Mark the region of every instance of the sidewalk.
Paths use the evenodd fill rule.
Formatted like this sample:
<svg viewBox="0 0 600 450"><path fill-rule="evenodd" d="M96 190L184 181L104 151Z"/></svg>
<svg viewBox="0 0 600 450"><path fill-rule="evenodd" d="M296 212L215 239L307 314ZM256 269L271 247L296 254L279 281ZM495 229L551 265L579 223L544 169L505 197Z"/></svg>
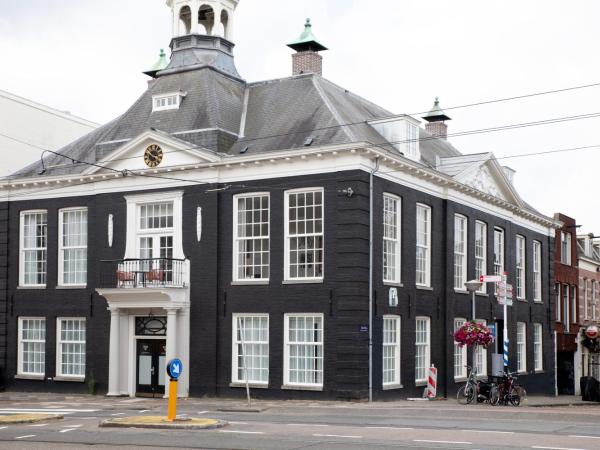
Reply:
<svg viewBox="0 0 600 450"><path fill-rule="evenodd" d="M17 402L25 404L41 404L48 408L54 405L98 406L107 409L114 409L143 410L166 407L166 400L161 398L133 398L125 397L111 398L100 395L95 396L89 395L42 393L6 392L0 394L0 410L6 402ZM252 406L262 410L302 406L316 408L394 409L410 408L439 409L454 408L458 405L454 398L431 401L411 401L407 400L366 402L328 401L274 400L252 400ZM541 396L533 395L528 397L526 401L522 403L521 408L566 407L572 406L576 407L593 406L600 407L600 403L582 401L581 396ZM179 406L183 408L189 407L198 408L214 411L226 409L243 409L248 407L244 399L205 397L196 398L179 399Z"/></svg>

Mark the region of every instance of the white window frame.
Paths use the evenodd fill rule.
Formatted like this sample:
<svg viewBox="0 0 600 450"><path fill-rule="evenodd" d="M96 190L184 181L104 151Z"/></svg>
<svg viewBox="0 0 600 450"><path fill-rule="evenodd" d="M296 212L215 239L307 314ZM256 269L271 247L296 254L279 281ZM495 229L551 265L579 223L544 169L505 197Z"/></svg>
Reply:
<svg viewBox="0 0 600 450"><path fill-rule="evenodd" d="M462 380L466 379L468 375L467 370L467 346L460 346L458 342L454 341L454 380ZM457 332L467 321L465 318L454 318L454 332Z"/></svg>
<svg viewBox="0 0 600 450"><path fill-rule="evenodd" d="M293 313L293 314L284 314L284 385L286 388L297 389L322 390L324 385L325 367L325 353L324 349L325 333L325 323L324 314L318 313ZM306 342L302 345L311 345L321 348L322 361L321 366L321 383L294 383L290 382L290 347L294 344L289 341L289 324L290 318L311 318L320 319L321 323L321 342Z"/></svg>
<svg viewBox="0 0 600 450"><path fill-rule="evenodd" d="M571 316L573 324L577 324L579 316L578 311L578 297L577 286L573 285L571 287L571 298L572 316Z"/></svg>
<svg viewBox="0 0 600 450"><path fill-rule="evenodd" d="M180 91L178 92L173 92L156 95L152 96L152 102L153 112L169 110L175 110L179 109L182 99L185 95ZM158 104L163 103L165 104Z"/></svg>
<svg viewBox="0 0 600 450"><path fill-rule="evenodd" d="M524 236L520 235L516 235L515 241L516 245L515 257L516 257L515 265L516 275L516 295L517 299L524 300L526 299L526 285L527 281L526 272L526 240Z"/></svg>
<svg viewBox="0 0 600 450"><path fill-rule="evenodd" d="M419 316L415 318L415 382L418 384L422 384L427 382L427 370L430 366L431 359L431 317ZM423 348L424 353L423 358L424 358L423 377L419 377L419 368L417 365L417 360L419 352L419 345ZM419 327L419 322L423 322L425 324L426 342L422 343L418 343L416 338L417 338Z"/></svg>
<svg viewBox="0 0 600 450"><path fill-rule="evenodd" d="M563 311L563 319L564 331L568 333L570 332L571 316L570 318L571 310L571 290L569 285L563 283L562 288L562 295L563 305L562 303Z"/></svg>
<svg viewBox="0 0 600 450"><path fill-rule="evenodd" d="M46 344L46 317L18 317L18 334L17 369L17 374L21 376L38 378L43 379L45 376L46 360L45 362ZM44 354L44 360L43 362L44 372L24 372L23 367L24 361L23 354L25 342L39 343L43 343L44 349L43 356ZM43 322L44 338L43 340L39 339L33 339L23 340L23 321L39 321Z"/></svg>
<svg viewBox="0 0 600 450"><path fill-rule="evenodd" d="M562 284L558 283L555 283L556 306L556 322L562 322L562 296L561 292L562 288Z"/></svg>
<svg viewBox="0 0 600 450"><path fill-rule="evenodd" d="M596 320L597 316L596 309L597 308L596 303L596 299L597 295L596 295L599 291L600 286L598 282L594 280L592 282L592 320Z"/></svg>
<svg viewBox="0 0 600 450"><path fill-rule="evenodd" d="M474 348L476 355L475 362L476 360L477 377L483 378L487 377L488 366L487 363L487 349L483 346L479 345ZM475 323L479 323L487 326L487 321L482 319L476 319Z"/></svg>
<svg viewBox="0 0 600 450"><path fill-rule="evenodd" d="M57 377L79 381L85 379L85 375L87 366L86 355L87 357L87 322L85 317L58 317L56 320L56 373ZM83 375L64 374L62 371L62 359L63 357L62 344L83 344L84 352L84 366ZM84 332L85 338L83 341L62 341L62 321L70 321L84 322L85 328Z"/></svg>
<svg viewBox="0 0 600 450"><path fill-rule="evenodd" d="M540 303L543 301L542 274L542 242L535 240L533 242L533 288L534 288L533 292L534 302Z"/></svg>
<svg viewBox="0 0 600 450"><path fill-rule="evenodd" d="M401 384L401 317L396 315L383 315L382 332L382 384L385 389L385 387L400 386ZM394 363L393 373L394 377L392 381L385 381L385 373L386 347L392 350L393 354L393 365ZM395 342L386 342L386 337L389 333L386 336L386 323L389 324L391 323L394 328L394 333L396 340Z"/></svg>
<svg viewBox="0 0 600 450"><path fill-rule="evenodd" d="M248 383L254 386L269 386L270 364L270 350L269 333L270 329L269 314L254 314L236 313L232 315L232 366L231 380L233 384L242 384L246 382L245 375L240 379L238 376L239 368L238 364L239 350L239 345L259 345L266 346L267 354L267 381L253 379L249 376ZM245 342L238 341L238 331L239 319L249 319L252 318L266 319L266 341L243 341Z"/></svg>
<svg viewBox="0 0 600 450"><path fill-rule="evenodd" d="M83 287L87 286L87 253L89 237L89 224L88 207L74 207L72 208L64 208L59 210L59 233L58 250L59 248L58 257L58 285L71 287L78 286ZM85 212L86 218L86 226L85 230L86 236L86 241L84 246L76 246L64 247L64 215L71 212ZM64 278L65 274L64 270L65 254L65 250L86 250L86 281L82 283L66 283Z"/></svg>
<svg viewBox="0 0 600 450"><path fill-rule="evenodd" d="M415 221L416 219L416 232L417 236L416 238L417 252L415 256L417 260L416 265L416 285L423 287L431 287L431 243L432 241L431 236L432 208L429 206L421 203L417 203L416 208ZM424 212L425 216L425 243L422 245L419 244L419 230L420 226L419 221L419 212L420 210ZM420 275L419 275L418 252L419 247L424 250L424 266L423 279L419 282Z"/></svg>
<svg viewBox="0 0 600 450"><path fill-rule="evenodd" d="M284 282L291 283L306 283L314 282L319 283L324 280L325 270L325 199L324 190L321 186L316 188L302 188L285 191L284 196L284 231L285 241L284 270ZM302 193L321 193L321 219L322 225L320 233L297 233L292 236L289 232L289 199L291 195ZM321 237L322 241L322 267L321 276L315 277L291 277L290 272L290 251L291 253L290 240L295 237ZM316 261L312 263L317 264Z"/></svg>
<svg viewBox="0 0 600 450"><path fill-rule="evenodd" d="M588 279L583 278L583 282L584 310L584 320L588 320L590 315L589 313L590 308L589 301L590 297L588 293ZM592 280L592 284L593 286L593 282Z"/></svg>
<svg viewBox="0 0 600 450"><path fill-rule="evenodd" d="M543 363L543 327L541 323L533 323L534 333L534 369L536 372L540 372L544 370Z"/></svg>
<svg viewBox="0 0 600 450"><path fill-rule="evenodd" d="M488 251L487 223L480 221L476 221L475 226L475 243L474 247L475 263L476 276L475 279L479 280L480 276L487 274L487 249ZM481 288L476 292L483 294L487 294L487 283L482 283ZM477 244L481 241L481 245Z"/></svg>
<svg viewBox="0 0 600 450"><path fill-rule="evenodd" d="M466 291L465 283L467 282L467 264L468 232L468 218L459 214L455 214L454 219L454 290Z"/></svg>
<svg viewBox="0 0 600 450"><path fill-rule="evenodd" d="M572 258L571 251L572 244L571 239L571 234L561 230L561 263L565 265L571 265Z"/></svg>
<svg viewBox="0 0 600 450"><path fill-rule="evenodd" d="M520 373L525 373L527 370L527 326L525 322L517 322L517 337L516 341L517 347L517 371Z"/></svg>
<svg viewBox="0 0 600 450"><path fill-rule="evenodd" d="M258 283L267 283L270 278L270 265L271 261L270 254L270 234L271 204L270 193L266 192L258 192L254 193L248 193L236 195L233 198L233 257L232 278L234 282L247 284ZM267 231L266 235L239 237L239 201L245 199L251 199L260 198L261 203L265 196L267 199ZM262 276L262 269L260 278L248 278L240 277L239 271L240 257L239 247L242 242L250 241L255 242L266 240L268 249L267 254L268 261L266 269L267 277ZM253 257L257 253L255 249L252 253ZM262 218L258 225L263 225ZM257 225L253 220L252 225ZM251 267L255 267L253 263Z"/></svg>
<svg viewBox="0 0 600 450"><path fill-rule="evenodd" d="M382 247L383 261L382 265L383 269L383 280L384 284L401 284L401 255L402 247L401 243L402 229L402 202L400 197L388 193L384 193L383 198L383 240ZM386 210L387 202L392 202L395 206L396 212ZM393 224L387 224L387 218L393 215L395 222L395 229ZM391 259L385 257L389 253L385 251L388 245L394 250L390 253ZM395 236L387 236L387 230L391 228L395 230ZM391 265L389 260L393 260L393 270L385 270ZM391 277L385 277L391 273Z"/></svg>
<svg viewBox="0 0 600 450"><path fill-rule="evenodd" d="M35 287L37 288L46 286L48 275L48 240L49 236L48 231L48 214L47 210L28 210L20 212L20 234L19 243L20 247L19 254L19 286L24 287ZM45 214L46 218L46 234L45 239L46 243L46 247L37 247L25 248L24 221L25 216L30 215L37 215L40 214ZM25 283L25 251L45 251L45 279L46 283Z"/></svg>
<svg viewBox="0 0 600 450"><path fill-rule="evenodd" d="M493 263L494 267L494 275L504 275L505 271L505 229L498 227L494 227L494 259ZM495 284L495 290L497 293L497 284Z"/></svg>

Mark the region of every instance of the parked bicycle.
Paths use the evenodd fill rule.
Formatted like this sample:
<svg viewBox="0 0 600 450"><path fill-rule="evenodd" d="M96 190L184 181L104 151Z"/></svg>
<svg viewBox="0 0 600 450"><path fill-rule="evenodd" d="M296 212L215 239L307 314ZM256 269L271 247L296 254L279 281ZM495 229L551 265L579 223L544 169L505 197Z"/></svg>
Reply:
<svg viewBox="0 0 600 450"><path fill-rule="evenodd" d="M499 405L511 405L516 407L520 406L522 400L526 399L526 392L522 385L516 383L517 376L517 372L505 372L501 382L498 384L498 388L490 399L490 404L494 406Z"/></svg>
<svg viewBox="0 0 600 450"><path fill-rule="evenodd" d="M469 366L465 366L469 372L469 375L466 384L459 389L457 393L457 401L461 404L471 404L477 397L477 403L482 403L487 402L491 404L492 399L498 398L498 385L494 382L485 382L481 380L478 380L475 371Z"/></svg>

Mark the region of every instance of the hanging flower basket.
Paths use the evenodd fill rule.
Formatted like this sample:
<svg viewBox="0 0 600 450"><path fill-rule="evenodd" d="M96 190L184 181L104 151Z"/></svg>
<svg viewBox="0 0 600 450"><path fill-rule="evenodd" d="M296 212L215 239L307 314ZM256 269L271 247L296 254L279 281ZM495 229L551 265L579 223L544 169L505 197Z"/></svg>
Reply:
<svg viewBox="0 0 600 450"><path fill-rule="evenodd" d="M494 338L490 330L484 325L480 323L467 322L454 333L454 338L460 347L466 346L469 347L480 345L480 346L487 347L494 342Z"/></svg>

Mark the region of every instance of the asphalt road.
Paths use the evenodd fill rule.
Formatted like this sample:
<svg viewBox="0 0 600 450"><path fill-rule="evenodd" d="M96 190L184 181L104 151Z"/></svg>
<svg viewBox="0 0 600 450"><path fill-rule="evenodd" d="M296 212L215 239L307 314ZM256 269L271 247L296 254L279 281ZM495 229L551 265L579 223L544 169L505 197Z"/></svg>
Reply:
<svg viewBox="0 0 600 450"><path fill-rule="evenodd" d="M177 413L191 416L223 419L229 422L228 426L219 430L191 431L98 428L102 419L135 415L160 415L165 413L163 401L136 404L123 400L103 401L95 402L46 402L0 401L0 414L42 411L64 413L65 419L58 421L49 421L31 425L0 425L0 449L80 449L94 444L94 450L139 448L152 449L321 449L342 450L402 448L435 449L600 449L600 406L545 408L471 406L460 406L451 401L434 404L376 405L354 404L302 404L282 402L260 413L229 412L217 411L218 402L208 406L198 402L183 402Z"/></svg>

